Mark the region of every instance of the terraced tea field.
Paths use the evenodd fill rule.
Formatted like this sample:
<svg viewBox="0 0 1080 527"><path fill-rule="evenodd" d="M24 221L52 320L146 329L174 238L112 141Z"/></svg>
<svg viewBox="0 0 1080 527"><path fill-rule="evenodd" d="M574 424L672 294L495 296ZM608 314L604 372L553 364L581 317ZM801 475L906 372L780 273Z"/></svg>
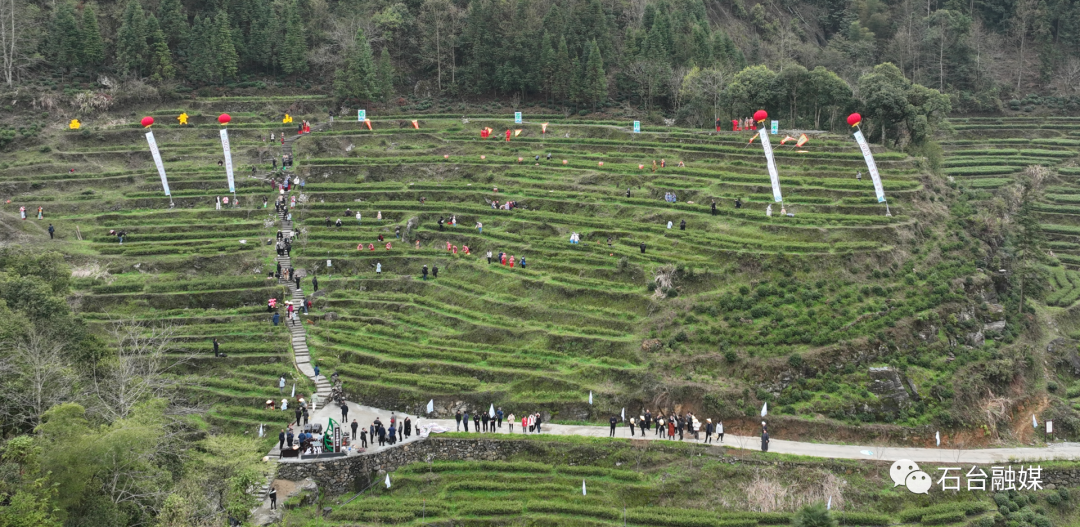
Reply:
<svg viewBox="0 0 1080 527"><path fill-rule="evenodd" d="M874 199L870 180L854 178L866 166L849 137L816 134L805 147L776 146L784 204L773 204L760 146L747 135L664 127L633 134L627 122L582 120L527 113L524 125L513 125L510 115L423 115L414 130L409 118L374 118L372 129L342 119L292 143L296 173L305 180L292 213L298 239L291 256L296 267L320 278L313 315L305 318L312 357L327 372L340 372L351 401L412 410L433 397L442 409L460 401L477 406L543 407L561 420L591 419L618 406L682 404L713 393L726 403L713 408L728 415L751 415L766 400L781 414L824 414L845 420L877 398L864 389L865 371L832 368L844 397L817 397L806 383L778 395L753 388L776 370L774 358L794 357L876 333L957 296L939 285L974 269L921 249L917 234L944 211L926 198L928 180L917 161L899 153L877 152L891 214ZM137 120L86 123L82 130L62 133L47 149L17 152L0 165L0 191L13 199L2 207L9 215L43 206L46 220L27 220L22 230L40 238L48 221L58 228L57 248L69 254L80 273L74 302L87 317L101 324L123 317L177 325L176 357L197 354L178 371L192 402L209 408L209 423L252 433L259 424L280 421L280 413L260 410L265 399L281 398L276 379L284 373L300 394L314 387L292 367L286 328L271 326L266 301L287 293L272 277L274 224L269 160L281 157L281 113L289 110L297 120L324 114L325 99L200 100L188 108L155 109L155 134L169 175L174 205L165 197ZM228 110L240 205L215 210L215 198L227 196L215 115ZM901 284L925 290L927 295L895 295ZM210 338L219 337L225 358L212 357ZM188 127L172 123L181 111L191 115ZM517 203L513 211L493 208L492 201ZM499 253L514 257L515 266L499 264ZM495 128L492 139L480 139L482 127ZM127 231L122 246L109 230ZM522 130L508 142L500 131Z"/></svg>
<svg viewBox="0 0 1080 527"><path fill-rule="evenodd" d="M1034 206L1039 213L1042 228L1048 239L1050 251L1070 270L1052 269L1051 292L1046 300L1048 304L1063 307L1071 306L1079 298L1073 278L1080 263L1080 215L1080 183L1076 180L1080 173L1080 119L1064 117L1012 117L1008 118L958 118L949 120L956 133L942 142L945 150L944 173L953 178L960 187L976 191L992 191L1017 181L1027 167L1037 165L1051 169L1050 177L1045 183L1040 199ZM990 194L982 193L974 195L984 200Z"/></svg>

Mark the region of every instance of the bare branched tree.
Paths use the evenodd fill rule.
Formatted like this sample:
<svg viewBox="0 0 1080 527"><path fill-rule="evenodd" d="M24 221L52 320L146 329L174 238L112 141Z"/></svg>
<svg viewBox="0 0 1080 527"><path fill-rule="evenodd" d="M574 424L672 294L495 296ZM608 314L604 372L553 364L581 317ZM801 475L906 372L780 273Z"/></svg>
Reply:
<svg viewBox="0 0 1080 527"><path fill-rule="evenodd" d="M49 408L68 399L73 390L75 373L63 352L64 343L33 327L23 337L5 345L3 350L6 356L0 363L0 375L4 380L3 385L5 403L4 408L12 422L33 427L38 425L42 416Z"/></svg>
<svg viewBox="0 0 1080 527"><path fill-rule="evenodd" d="M93 379L93 397L98 404L96 410L110 422L128 417L138 404L154 397L170 398L164 396L178 382L167 376L167 372L190 361L190 356L167 355L176 334L176 326L146 323L133 318L117 320L110 330L117 352L114 358L103 362L95 368Z"/></svg>

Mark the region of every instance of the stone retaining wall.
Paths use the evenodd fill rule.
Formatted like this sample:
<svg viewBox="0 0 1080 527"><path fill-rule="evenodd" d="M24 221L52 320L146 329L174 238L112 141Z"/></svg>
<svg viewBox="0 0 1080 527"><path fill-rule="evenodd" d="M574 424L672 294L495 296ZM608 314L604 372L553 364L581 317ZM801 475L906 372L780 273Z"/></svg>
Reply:
<svg viewBox="0 0 1080 527"><path fill-rule="evenodd" d="M322 460L280 460L276 478L292 481L300 481L311 477L323 492L334 495L361 491L386 474L411 463L438 461L486 461L505 460L519 454L534 454L535 460L550 460L556 448L560 464L589 464L604 455L591 446L562 444L540 441L493 439L482 438L472 439L444 438L434 437L374 453ZM887 479L890 462L873 460L859 460L854 466L850 460L826 460L808 462L750 459L740 456L723 455L723 451L701 445L702 456L730 463L769 466L790 467L811 465L840 473L856 470L878 473ZM1043 468L1041 481L1044 488L1080 487L1080 466L1076 468ZM665 449L665 442L649 441L631 441L629 448ZM970 464L960 463L964 473L970 468ZM989 475L991 465L979 465ZM685 447L678 450L685 456ZM1037 466L1037 462L1023 464ZM1017 471L1021 465L1013 464ZM1009 466L1007 461L999 465Z"/></svg>

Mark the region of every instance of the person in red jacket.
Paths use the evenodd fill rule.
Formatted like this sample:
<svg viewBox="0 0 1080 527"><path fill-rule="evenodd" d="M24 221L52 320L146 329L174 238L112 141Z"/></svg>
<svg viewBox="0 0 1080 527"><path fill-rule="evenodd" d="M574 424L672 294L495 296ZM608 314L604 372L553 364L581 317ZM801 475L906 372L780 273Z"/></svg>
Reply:
<svg viewBox="0 0 1080 527"><path fill-rule="evenodd" d="M511 135L511 131L512 130L508 129L506 131L506 142L509 142L510 140Z"/></svg>

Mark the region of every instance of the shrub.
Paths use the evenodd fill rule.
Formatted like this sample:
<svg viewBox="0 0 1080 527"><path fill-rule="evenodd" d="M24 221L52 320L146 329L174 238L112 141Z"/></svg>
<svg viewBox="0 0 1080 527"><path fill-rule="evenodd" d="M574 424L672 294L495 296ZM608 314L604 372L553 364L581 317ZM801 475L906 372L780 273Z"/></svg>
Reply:
<svg viewBox="0 0 1080 527"><path fill-rule="evenodd" d="M1058 505L1062 502L1062 498L1056 493L1051 493L1047 494L1045 498L1047 503L1051 505Z"/></svg>
<svg viewBox="0 0 1080 527"><path fill-rule="evenodd" d="M460 504L456 507L456 513L460 515L476 515L480 516L520 514L522 511L522 502L518 501L501 501L473 501Z"/></svg>
<svg viewBox="0 0 1080 527"><path fill-rule="evenodd" d="M834 519L826 508L824 504L819 504L810 505L803 508L794 515L792 523L795 527L834 527L839 523Z"/></svg>
<svg viewBox="0 0 1080 527"><path fill-rule="evenodd" d="M733 350L728 349L723 353L726 362L731 363L735 363L738 358L737 353Z"/></svg>
<svg viewBox="0 0 1080 527"><path fill-rule="evenodd" d="M965 516L962 510L942 513L926 515L922 517L921 522L924 525L939 525L956 522L963 520Z"/></svg>
<svg viewBox="0 0 1080 527"><path fill-rule="evenodd" d="M884 526L892 523L891 517L883 514L864 512L841 512L834 515L843 525L878 526Z"/></svg>

